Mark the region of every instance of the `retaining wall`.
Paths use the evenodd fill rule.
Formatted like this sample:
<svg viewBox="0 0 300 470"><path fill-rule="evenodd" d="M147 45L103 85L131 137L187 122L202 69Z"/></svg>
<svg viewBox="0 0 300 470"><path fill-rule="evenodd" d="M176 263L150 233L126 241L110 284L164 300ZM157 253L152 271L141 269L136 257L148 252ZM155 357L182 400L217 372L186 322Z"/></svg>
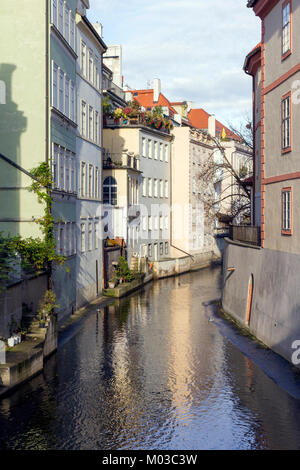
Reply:
<svg viewBox="0 0 300 470"><path fill-rule="evenodd" d="M223 282L222 303L223 309L245 326L249 296L249 284L252 277L253 281L253 289L250 315L249 330L260 340L276 352L291 362L294 350L291 346L295 340L300 340L300 255L272 250L246 245L226 239L223 263Z"/></svg>

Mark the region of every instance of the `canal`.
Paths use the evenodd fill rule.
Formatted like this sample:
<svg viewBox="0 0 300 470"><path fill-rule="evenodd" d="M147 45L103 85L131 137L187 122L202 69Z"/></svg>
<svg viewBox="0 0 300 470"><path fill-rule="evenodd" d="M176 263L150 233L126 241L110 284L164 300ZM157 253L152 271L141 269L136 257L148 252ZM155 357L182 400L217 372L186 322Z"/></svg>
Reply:
<svg viewBox="0 0 300 470"><path fill-rule="evenodd" d="M25 384L14 393L0 402L0 449L100 449L104 450L127 449L162 450L193 449L298 449L300 445L300 397L293 396L274 382L260 367L231 340L227 327L226 334L222 334L222 325L210 314L209 303L220 296L220 270L215 268L163 280L147 286L144 290L99 310L95 309L84 319L76 332L61 337L59 351L47 362L44 372ZM298 387L298 374L292 371L288 380Z"/></svg>

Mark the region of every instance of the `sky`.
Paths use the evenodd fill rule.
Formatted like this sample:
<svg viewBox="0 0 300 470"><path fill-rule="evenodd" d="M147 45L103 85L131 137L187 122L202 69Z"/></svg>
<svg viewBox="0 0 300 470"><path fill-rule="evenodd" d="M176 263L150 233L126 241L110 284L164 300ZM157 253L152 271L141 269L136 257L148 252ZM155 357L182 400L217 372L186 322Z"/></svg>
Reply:
<svg viewBox="0 0 300 470"><path fill-rule="evenodd" d="M122 44L124 84L128 84L133 89L152 88L153 78L161 78L162 93L171 101L192 101L195 107L201 107L225 124L237 127L251 116L252 102L252 80L242 69L246 55L260 40L260 20L254 14L252 10L246 7L247 0L128 0L124 2L117 0L90 0L90 9L86 13L91 22L99 21L103 26L103 40L107 45Z"/></svg>

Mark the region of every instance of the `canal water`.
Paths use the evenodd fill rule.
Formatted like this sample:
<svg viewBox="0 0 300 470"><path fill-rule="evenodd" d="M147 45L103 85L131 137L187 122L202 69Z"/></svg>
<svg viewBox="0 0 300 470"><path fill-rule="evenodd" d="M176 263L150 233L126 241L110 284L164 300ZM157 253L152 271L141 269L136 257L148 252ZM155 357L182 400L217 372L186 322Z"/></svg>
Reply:
<svg viewBox="0 0 300 470"><path fill-rule="evenodd" d="M298 449L300 445L300 399L281 388L248 356L238 348L210 313L209 303L220 296L220 269L209 269L159 281L147 286L140 292L97 311L96 307L84 320L76 332L61 337L59 351L47 362L44 372L20 388L13 394L0 402L0 449L100 449L104 450L129 449L159 450L198 449ZM295 386L298 374L292 371Z"/></svg>

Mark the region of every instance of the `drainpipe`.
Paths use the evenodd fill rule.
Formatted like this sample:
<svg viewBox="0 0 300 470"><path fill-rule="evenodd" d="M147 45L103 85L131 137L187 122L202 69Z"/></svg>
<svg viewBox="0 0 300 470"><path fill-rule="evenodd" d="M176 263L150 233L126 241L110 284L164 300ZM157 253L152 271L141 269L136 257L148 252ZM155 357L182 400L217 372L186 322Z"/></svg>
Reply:
<svg viewBox="0 0 300 470"><path fill-rule="evenodd" d="M49 10L49 4L48 0L45 0L45 36L46 40L45 69L45 85L46 89L45 102L45 152L46 162L49 166L49 147L51 144L49 140L50 132L50 119L49 115L50 111L49 100L49 90L50 86L49 77L49 72L50 44L49 37L50 33ZM48 264L48 277L47 281L48 285L48 290L52 290L52 264L50 261ZM50 195L51 191L50 189L47 189L48 194Z"/></svg>

